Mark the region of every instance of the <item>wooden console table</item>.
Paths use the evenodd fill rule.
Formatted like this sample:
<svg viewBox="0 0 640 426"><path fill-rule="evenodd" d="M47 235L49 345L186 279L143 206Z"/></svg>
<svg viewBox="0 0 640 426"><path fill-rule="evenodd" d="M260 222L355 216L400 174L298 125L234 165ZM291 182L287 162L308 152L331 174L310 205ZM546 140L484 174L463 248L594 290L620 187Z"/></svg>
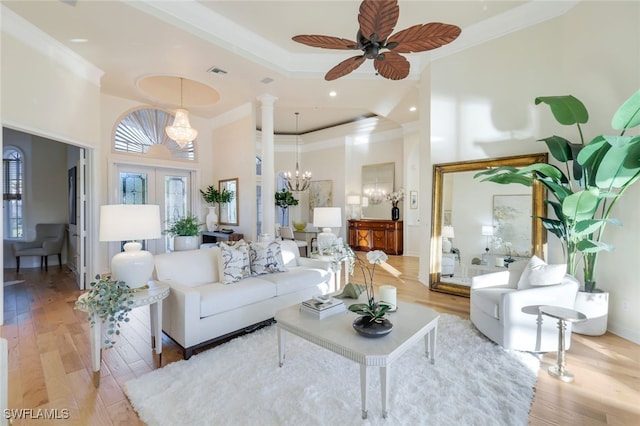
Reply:
<svg viewBox="0 0 640 426"><path fill-rule="evenodd" d="M238 241L243 239L243 234L237 233L228 233L213 231L214 232L207 231L202 233L202 243L215 243L221 241Z"/></svg>
<svg viewBox="0 0 640 426"><path fill-rule="evenodd" d="M381 250L390 255L402 255L403 251L403 221L382 220L372 219L362 219L358 220L348 220L348 232L349 244L352 249L362 251Z"/></svg>

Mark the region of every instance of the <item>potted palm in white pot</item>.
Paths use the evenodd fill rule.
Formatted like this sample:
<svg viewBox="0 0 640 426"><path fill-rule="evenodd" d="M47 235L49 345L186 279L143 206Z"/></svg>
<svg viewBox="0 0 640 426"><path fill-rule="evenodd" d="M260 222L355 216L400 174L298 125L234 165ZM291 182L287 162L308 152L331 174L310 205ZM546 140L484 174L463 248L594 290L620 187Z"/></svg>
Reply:
<svg viewBox="0 0 640 426"><path fill-rule="evenodd" d="M530 186L535 178L542 183L553 198L545 200L555 213L555 217L540 217L546 229L561 240L569 274L576 275L582 263L584 285L576 300L576 309L589 317L587 322L574 324L573 331L584 334L601 335L606 331L608 312L608 293L596 287L595 274L599 252L613 250L613 246L604 242L603 237L607 225L622 225L619 221L610 216L613 208L632 184L640 178L640 136L627 136L626 131L640 125L640 89L618 108L612 119L612 128L621 131L619 135L598 135L586 144L580 125L588 122L588 112L582 102L573 96L538 97L535 104L548 104L557 122L564 125L577 125L580 143L573 143L559 136L553 136L543 139L554 159L561 163L564 170L551 164L539 163L520 169L502 167L476 174L486 180L503 184L518 183Z"/></svg>

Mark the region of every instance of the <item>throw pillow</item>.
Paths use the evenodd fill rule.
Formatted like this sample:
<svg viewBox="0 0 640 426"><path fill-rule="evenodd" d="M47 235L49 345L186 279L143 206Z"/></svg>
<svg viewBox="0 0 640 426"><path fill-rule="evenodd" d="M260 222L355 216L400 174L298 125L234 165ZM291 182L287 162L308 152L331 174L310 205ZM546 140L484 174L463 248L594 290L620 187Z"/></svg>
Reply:
<svg viewBox="0 0 640 426"><path fill-rule="evenodd" d="M527 264L518 282L517 289L525 289L534 287L559 284L566 273L566 264L547 264L546 262L534 255Z"/></svg>
<svg viewBox="0 0 640 426"><path fill-rule="evenodd" d="M220 242L221 255L220 258L222 263L220 268L222 272L221 282L224 284L230 284L239 281L244 278L250 276L249 256L246 242L243 240L236 242Z"/></svg>
<svg viewBox="0 0 640 426"><path fill-rule="evenodd" d="M273 241L268 243L254 242L249 242L249 255L251 274L254 275L259 275L278 272L286 272L287 270L284 264L281 247L279 241Z"/></svg>

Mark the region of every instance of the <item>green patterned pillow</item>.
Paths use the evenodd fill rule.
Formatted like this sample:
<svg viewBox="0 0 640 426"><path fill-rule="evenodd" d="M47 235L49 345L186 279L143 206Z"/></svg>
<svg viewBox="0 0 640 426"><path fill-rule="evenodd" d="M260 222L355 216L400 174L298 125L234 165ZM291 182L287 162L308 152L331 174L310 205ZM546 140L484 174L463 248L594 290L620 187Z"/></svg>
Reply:
<svg viewBox="0 0 640 426"><path fill-rule="evenodd" d="M249 242L249 255L251 272L252 276L278 272L286 272L287 270L284 264L280 243L276 241L266 243L254 242Z"/></svg>
<svg viewBox="0 0 640 426"><path fill-rule="evenodd" d="M250 271L248 249L248 247L244 239L237 242L221 242L220 245L222 266L221 264L222 277L221 282L224 284L230 284L241 280L250 276Z"/></svg>

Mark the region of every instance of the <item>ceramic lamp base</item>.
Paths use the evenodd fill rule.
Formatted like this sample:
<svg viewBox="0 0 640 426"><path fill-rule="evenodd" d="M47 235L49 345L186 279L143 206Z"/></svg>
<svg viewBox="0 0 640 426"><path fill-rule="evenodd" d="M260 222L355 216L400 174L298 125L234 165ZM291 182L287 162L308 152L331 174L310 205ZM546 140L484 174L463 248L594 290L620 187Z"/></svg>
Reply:
<svg viewBox="0 0 640 426"><path fill-rule="evenodd" d="M149 252L141 249L141 244L136 242L129 242L124 245L124 252L117 253L111 260L111 271L114 279L125 282L125 284L131 288L138 288L147 285L153 271L154 266L153 255Z"/></svg>

